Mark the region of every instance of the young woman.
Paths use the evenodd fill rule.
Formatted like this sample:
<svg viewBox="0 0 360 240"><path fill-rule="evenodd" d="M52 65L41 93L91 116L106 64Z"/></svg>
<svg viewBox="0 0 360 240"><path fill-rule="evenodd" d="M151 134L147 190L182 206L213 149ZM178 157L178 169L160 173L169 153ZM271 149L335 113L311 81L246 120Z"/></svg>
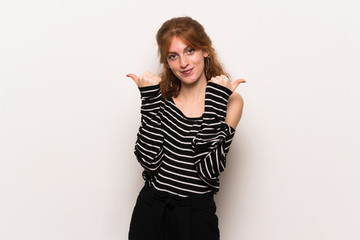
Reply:
<svg viewBox="0 0 360 240"><path fill-rule="evenodd" d="M130 225L129 240L203 240L219 239L218 219L215 212L216 207L212 196L219 191L219 175L225 168L225 159L234 135L236 127L241 117L243 106L243 101L240 95L234 91L243 80L230 81L228 74L224 72L217 58L210 39L201 24L189 17L181 17L168 20L161 26L156 36L160 58L160 63L164 66L160 76L150 72L146 72L139 76L132 74L126 75L134 80L140 91L142 101L141 110L141 122L135 147L135 156L144 169L143 176L145 184L138 197Z"/></svg>

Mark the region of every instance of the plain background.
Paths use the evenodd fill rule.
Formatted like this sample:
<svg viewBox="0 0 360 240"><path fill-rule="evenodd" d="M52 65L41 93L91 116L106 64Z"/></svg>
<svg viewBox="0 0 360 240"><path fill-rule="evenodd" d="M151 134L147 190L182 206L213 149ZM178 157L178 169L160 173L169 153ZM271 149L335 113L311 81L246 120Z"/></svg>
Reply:
<svg viewBox="0 0 360 240"><path fill-rule="evenodd" d="M112 240L127 239L128 226L137 195L143 183L140 166L132 155L140 118L139 112L140 102L138 90L132 80L124 76L130 72L140 74L147 70L159 72L155 34L162 23L169 18L188 15L201 22L212 39L220 59L233 78L245 78L248 82L237 89L245 101L244 113L229 154L227 168L221 177L221 191L216 197L222 239L261 240L360 240L360 155L359 151L360 119L359 107L360 99L360 18L358 1L307 0L299 1L274 0L250 1L157 1L73 0L57 1L35 0L1 0L0 13L0 239L7 240L23 239L30 240Z"/></svg>

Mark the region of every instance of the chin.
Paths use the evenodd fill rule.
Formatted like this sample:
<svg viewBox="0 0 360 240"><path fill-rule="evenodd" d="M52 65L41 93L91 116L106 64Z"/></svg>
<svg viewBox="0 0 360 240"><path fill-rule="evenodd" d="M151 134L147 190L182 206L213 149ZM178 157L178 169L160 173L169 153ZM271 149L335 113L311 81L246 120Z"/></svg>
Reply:
<svg viewBox="0 0 360 240"><path fill-rule="evenodd" d="M191 77L187 77L185 78L180 78L181 83L186 84L190 84L188 85L196 83L197 81L198 80Z"/></svg>
<svg viewBox="0 0 360 240"><path fill-rule="evenodd" d="M189 76L184 77L183 75L182 77L180 73L180 76L177 77L180 79L181 83L186 84L193 84L200 80L201 79L201 75L197 76L196 74L193 74Z"/></svg>

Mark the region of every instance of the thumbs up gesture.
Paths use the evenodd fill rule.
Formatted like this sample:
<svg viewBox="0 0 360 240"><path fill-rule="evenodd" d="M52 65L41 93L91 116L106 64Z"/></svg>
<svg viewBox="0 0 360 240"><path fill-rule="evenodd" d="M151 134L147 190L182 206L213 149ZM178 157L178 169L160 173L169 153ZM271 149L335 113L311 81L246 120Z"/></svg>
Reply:
<svg viewBox="0 0 360 240"><path fill-rule="evenodd" d="M237 87L242 83L243 83L247 82L243 79L238 79L232 82L231 82L229 78L224 75L219 75L221 76L213 77L209 80L209 81L223 86L229 88L233 93Z"/></svg>
<svg viewBox="0 0 360 240"><path fill-rule="evenodd" d="M132 73L125 75L128 77L132 78L138 87L143 87L157 85L161 82L161 78L157 75L149 71L147 71L139 76L138 76Z"/></svg>

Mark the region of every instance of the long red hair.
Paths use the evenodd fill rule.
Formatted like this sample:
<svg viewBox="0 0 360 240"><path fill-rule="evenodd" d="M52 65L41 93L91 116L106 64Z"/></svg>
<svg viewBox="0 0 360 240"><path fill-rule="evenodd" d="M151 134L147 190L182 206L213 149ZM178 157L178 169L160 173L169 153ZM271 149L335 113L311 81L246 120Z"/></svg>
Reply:
<svg viewBox="0 0 360 240"><path fill-rule="evenodd" d="M199 50L201 50L208 53L209 57L204 58L205 64L204 70L207 81L212 78L223 74L229 77L229 76L223 69L216 55L215 50L212 46L212 42L211 40L205 31L204 27L197 21L189 17L176 17L178 18L173 18L167 21L161 26L156 35L156 38L158 46L158 53L160 57L160 63L164 66L160 75L162 80L160 85L163 98L167 99L177 96L180 90L181 84L180 80L179 80L168 66L167 61L171 39L175 36L179 38L190 47Z"/></svg>

